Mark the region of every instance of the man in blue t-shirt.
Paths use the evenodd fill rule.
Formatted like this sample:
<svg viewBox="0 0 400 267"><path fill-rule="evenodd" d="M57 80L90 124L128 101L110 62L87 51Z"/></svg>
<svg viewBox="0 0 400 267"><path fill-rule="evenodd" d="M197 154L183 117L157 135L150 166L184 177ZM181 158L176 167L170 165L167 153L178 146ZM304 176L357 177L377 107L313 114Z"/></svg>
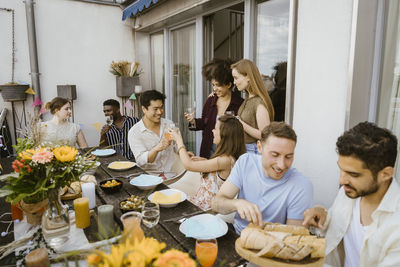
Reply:
<svg viewBox="0 0 400 267"><path fill-rule="evenodd" d="M262 226L262 222L275 222L285 224L290 224L301 225L304 211L313 206L313 190L312 183L303 175L298 171L291 167L294 157L294 152L297 140L296 134L292 128L283 122L273 122L263 129L261 135L261 139L257 143L258 150L261 155L257 155L252 153L246 153L239 158L232 170L230 175L227 180L222 186L212 204L213 210L223 214L227 214L236 211L234 222L234 226L237 233L239 233L251 222ZM234 198L238 194L237 200Z"/></svg>

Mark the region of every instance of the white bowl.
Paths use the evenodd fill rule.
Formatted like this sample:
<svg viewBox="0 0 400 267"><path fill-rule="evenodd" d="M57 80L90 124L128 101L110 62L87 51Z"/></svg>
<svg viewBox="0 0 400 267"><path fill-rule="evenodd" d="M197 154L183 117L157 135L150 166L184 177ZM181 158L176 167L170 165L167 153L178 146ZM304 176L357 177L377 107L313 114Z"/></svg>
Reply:
<svg viewBox="0 0 400 267"><path fill-rule="evenodd" d="M163 180L161 177L157 176L150 175L144 174L142 174L130 180L130 184L135 186L142 190L149 190L155 188L155 187L163 182Z"/></svg>
<svg viewBox="0 0 400 267"><path fill-rule="evenodd" d="M179 190L175 189L167 189L158 191L168 196L175 194L178 192L181 194L181 199L179 202L166 204L159 203L159 206L162 207L169 208L177 206L180 203L186 200L187 199L187 195L183 192ZM153 193L149 195L148 198L149 201L152 201L154 194L155 193Z"/></svg>
<svg viewBox="0 0 400 267"><path fill-rule="evenodd" d="M85 174L94 175L97 169L101 164L100 162L96 162L93 167L84 172Z"/></svg>
<svg viewBox="0 0 400 267"><path fill-rule="evenodd" d="M92 150L91 154L98 157L107 157L115 154L117 152L113 149L97 149L93 151Z"/></svg>

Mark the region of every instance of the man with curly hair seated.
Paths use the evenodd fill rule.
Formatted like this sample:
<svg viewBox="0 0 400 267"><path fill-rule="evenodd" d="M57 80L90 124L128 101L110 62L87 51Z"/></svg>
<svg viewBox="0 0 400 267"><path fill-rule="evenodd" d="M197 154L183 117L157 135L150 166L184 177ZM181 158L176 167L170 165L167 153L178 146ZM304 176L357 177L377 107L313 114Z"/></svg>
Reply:
<svg viewBox="0 0 400 267"><path fill-rule="evenodd" d="M332 206L328 211L319 205L304 211L304 225L320 227L325 235L327 242L325 253L326 257L326 263L330 266L359 266L363 267L370 266L400 266L400 187L397 181L393 178L397 152L397 139L389 130L377 127L374 123L362 122L339 137L336 144L339 157L337 162L340 169L340 190Z"/></svg>

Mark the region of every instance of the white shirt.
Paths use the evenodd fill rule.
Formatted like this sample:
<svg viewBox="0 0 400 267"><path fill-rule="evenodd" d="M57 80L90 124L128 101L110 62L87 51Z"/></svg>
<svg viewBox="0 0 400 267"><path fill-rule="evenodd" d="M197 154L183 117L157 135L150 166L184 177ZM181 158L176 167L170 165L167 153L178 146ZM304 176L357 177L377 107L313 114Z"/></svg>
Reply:
<svg viewBox="0 0 400 267"><path fill-rule="evenodd" d="M137 123L129 130L128 137L128 141L131 149L133 153L137 164L142 168L146 170L151 170L164 171L166 172L171 171L175 158L174 145L172 144L162 151L158 152L158 153L153 163L148 163L148 155L149 151L153 148L160 142L163 137L165 132L167 132L170 126L173 122L167 119L161 118L160 133L160 137L157 134L145 127L142 119Z"/></svg>
<svg viewBox="0 0 400 267"><path fill-rule="evenodd" d="M361 197L357 198L357 199L353 209L353 214L351 222L349 227L344 237L343 242L344 246L345 256L344 267L358 267L360 262L360 254L362 243L363 242L365 229L368 226L364 226L361 224L360 211L360 203Z"/></svg>
<svg viewBox="0 0 400 267"><path fill-rule="evenodd" d="M378 207L372 214L372 223L366 228L360 251L360 267L400 267L400 187L397 181L393 178L392 182ZM327 220L324 226L326 241L326 261L324 266L343 266L344 262L344 256L343 239L350 225L352 217L354 205L356 204L356 199L352 199L346 196L343 188L341 188L332 206L329 210Z"/></svg>
<svg viewBox="0 0 400 267"><path fill-rule="evenodd" d="M55 145L57 144L62 145L67 145L75 147L77 143L77 136L80 130L80 125L73 123L67 121L63 123L57 124L50 120L51 121L42 122L40 128L40 143L46 142L50 142Z"/></svg>

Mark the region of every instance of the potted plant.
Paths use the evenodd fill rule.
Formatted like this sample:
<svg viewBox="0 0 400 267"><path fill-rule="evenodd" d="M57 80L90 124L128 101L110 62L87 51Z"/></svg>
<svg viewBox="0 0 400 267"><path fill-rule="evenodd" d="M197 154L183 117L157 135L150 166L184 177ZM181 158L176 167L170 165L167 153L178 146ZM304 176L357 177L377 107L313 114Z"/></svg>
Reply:
<svg viewBox="0 0 400 267"><path fill-rule="evenodd" d="M116 76L116 93L118 97L129 97L134 91L135 86L139 84L139 76L143 73L141 69L139 69L139 62L132 63L127 61L122 61L116 62L112 61L110 65L110 72Z"/></svg>
<svg viewBox="0 0 400 267"><path fill-rule="evenodd" d="M25 92L29 87L29 85L21 84L19 84L11 82L3 85L0 85L1 94L5 102L6 101L22 101L26 100L27 96Z"/></svg>

